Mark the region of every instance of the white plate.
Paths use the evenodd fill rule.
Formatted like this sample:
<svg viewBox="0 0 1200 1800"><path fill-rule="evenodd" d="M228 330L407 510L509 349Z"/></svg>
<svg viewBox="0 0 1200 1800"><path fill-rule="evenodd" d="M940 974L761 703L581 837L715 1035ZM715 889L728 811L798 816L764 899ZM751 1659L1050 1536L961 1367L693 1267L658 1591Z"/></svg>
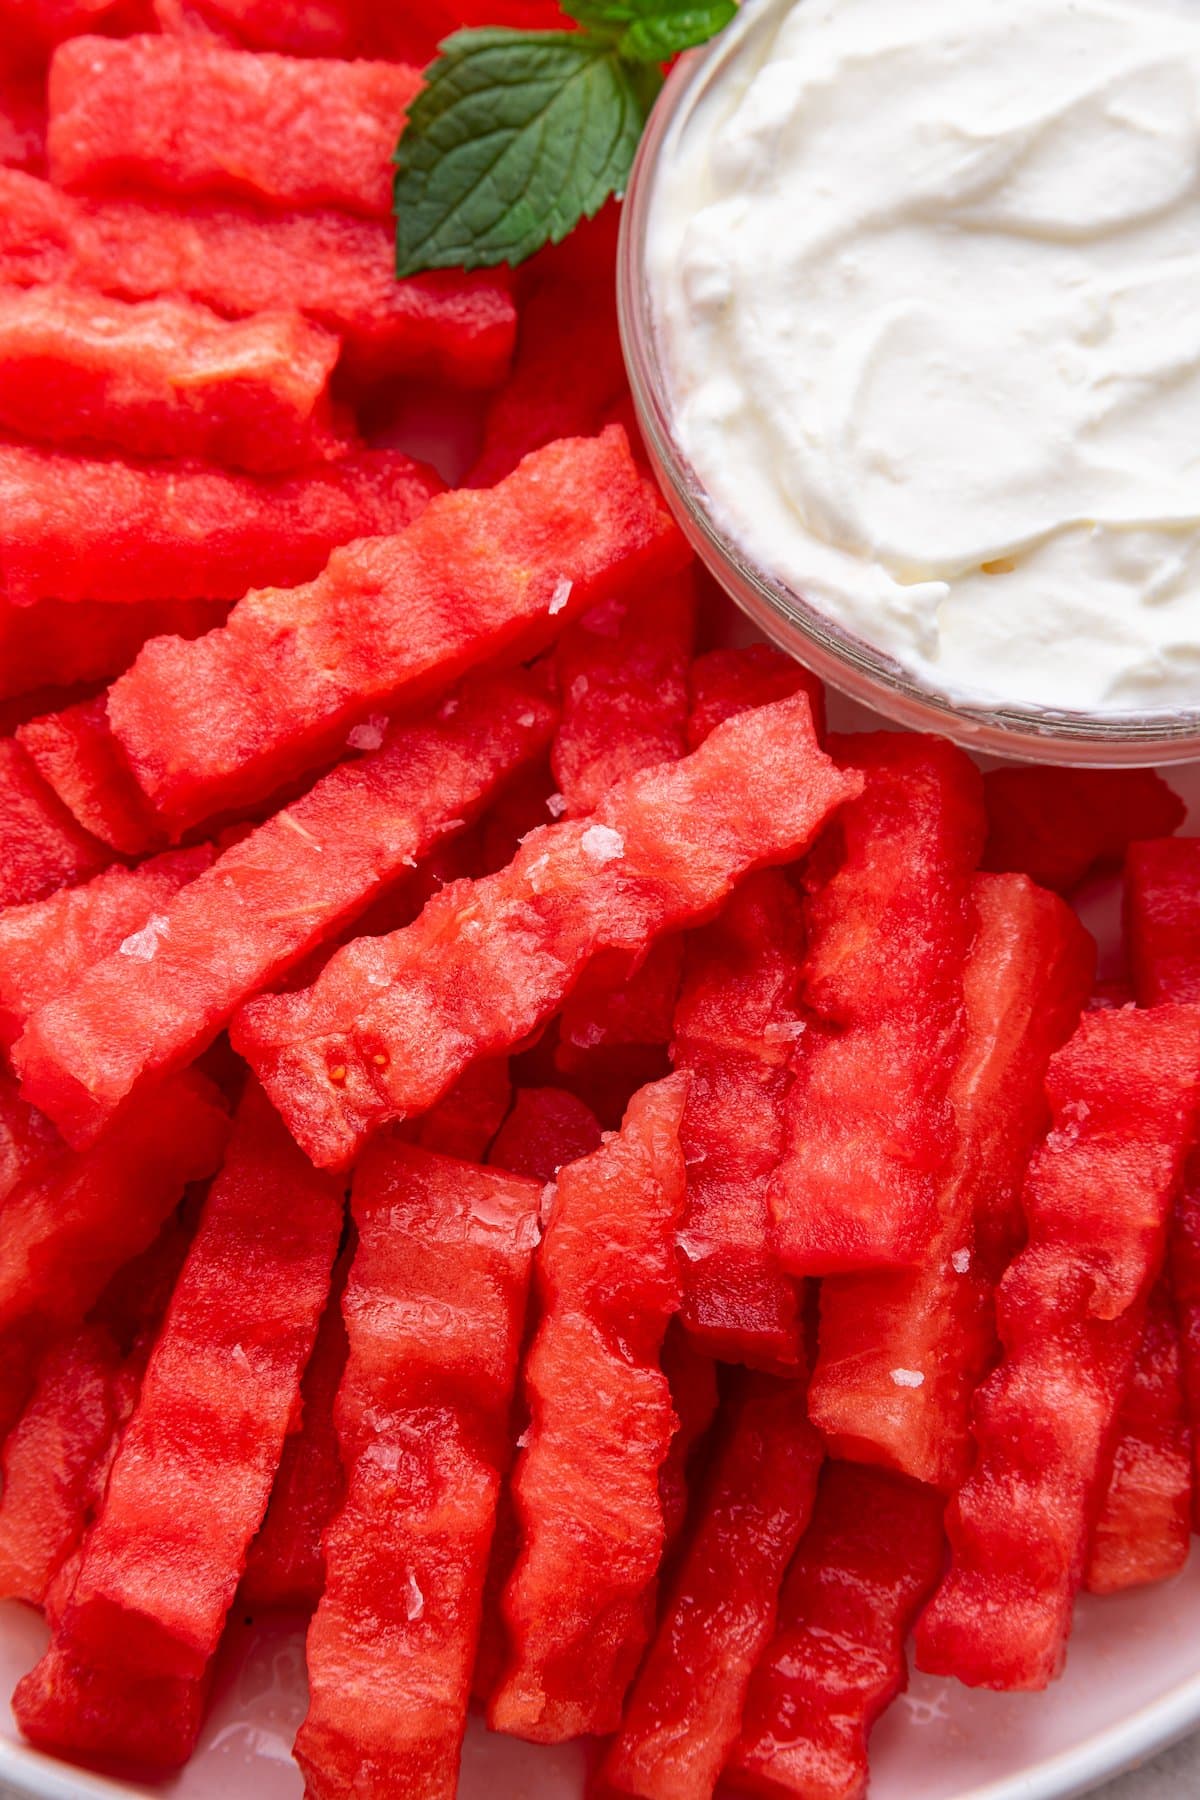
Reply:
<svg viewBox="0 0 1200 1800"><path fill-rule="evenodd" d="M1197 1549L1180 1577L1159 1587L1104 1600L1082 1600L1064 1678L1044 1695L994 1695L966 1690L956 1683L919 1675L873 1736L871 1800L1069 1800L1133 1766L1200 1725L1200 1555ZM30 1800L121 1800L168 1795L174 1800L302 1800L303 1784L289 1750L306 1705L301 1627L276 1621L250 1629L237 1621L228 1633L212 1707L196 1756L177 1780L147 1785L109 1780L58 1764L20 1743L7 1703L0 1718L0 1783ZM473 1718L465 1745L459 1800L582 1800L588 1756L581 1745L545 1750L491 1734ZM0 1693L6 1696L39 1655L47 1637L42 1621L25 1608L0 1603ZM1119 937L1119 895L1112 882L1095 887L1080 909L1101 944L1101 974L1113 973ZM1167 772L1191 805L1189 831L1200 831L1200 764ZM831 695L832 723L839 729L859 729L879 722Z"/></svg>
<svg viewBox="0 0 1200 1800"><path fill-rule="evenodd" d="M1081 1604L1065 1678L1044 1696L973 1694L955 1683L920 1675L882 1723L873 1740L871 1800L1065 1800L1130 1767L1200 1724L1200 1553L1179 1578L1154 1590ZM164 1785L125 1784L63 1767L19 1744L8 1708L0 1722L0 1783L37 1800L112 1800L168 1794L177 1800L299 1800L304 1787L289 1750L305 1705L301 1628L280 1621L250 1630L237 1626L224 1655L216 1699L194 1760L178 1779ZM586 1762L581 1746L549 1751L491 1735L473 1719L466 1744L459 1800L581 1800ZM6 1694L39 1653L47 1634L35 1615L12 1604L0 1607L0 1684Z"/></svg>

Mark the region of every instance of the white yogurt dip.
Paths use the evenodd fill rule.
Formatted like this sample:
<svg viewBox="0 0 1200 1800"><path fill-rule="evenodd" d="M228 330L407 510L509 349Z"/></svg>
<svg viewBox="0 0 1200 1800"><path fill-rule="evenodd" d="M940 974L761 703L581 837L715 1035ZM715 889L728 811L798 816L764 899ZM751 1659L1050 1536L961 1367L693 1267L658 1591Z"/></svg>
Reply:
<svg viewBox="0 0 1200 1800"><path fill-rule="evenodd" d="M841 626L952 698L1101 713L1163 713L1200 706L1200 0L758 0L718 83L664 146L654 179L645 252L654 327L679 445L707 490L713 517L750 557Z"/></svg>

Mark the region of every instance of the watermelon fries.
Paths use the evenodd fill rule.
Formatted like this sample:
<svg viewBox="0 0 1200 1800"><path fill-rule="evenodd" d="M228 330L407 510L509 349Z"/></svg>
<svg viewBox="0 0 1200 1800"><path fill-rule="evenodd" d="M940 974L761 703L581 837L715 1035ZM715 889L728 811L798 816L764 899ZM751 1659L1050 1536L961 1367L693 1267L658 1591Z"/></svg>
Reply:
<svg viewBox="0 0 1200 1800"><path fill-rule="evenodd" d="M0 0L0 1599L39 1611L50 1636L12 1697L24 1738L64 1761L154 1780L182 1767L204 1741L234 1622L279 1614L304 1631L309 1697L294 1749L310 1800L454 1800L468 1727L551 1746L581 1740L595 1800L862 1800L874 1727L916 1667L984 1689L1043 1691L1065 1667L1077 1599L1160 1582L1183 1567L1200 1509L1200 843L1178 835L1184 808L1156 774L979 769L949 742L897 732L829 734L821 684L776 649L743 642L657 491L632 414L614 306L615 206L520 269L394 278L390 157L438 37L462 23L554 27L552 0ZM1103 985L1075 897L1124 882L1126 965Z"/></svg>

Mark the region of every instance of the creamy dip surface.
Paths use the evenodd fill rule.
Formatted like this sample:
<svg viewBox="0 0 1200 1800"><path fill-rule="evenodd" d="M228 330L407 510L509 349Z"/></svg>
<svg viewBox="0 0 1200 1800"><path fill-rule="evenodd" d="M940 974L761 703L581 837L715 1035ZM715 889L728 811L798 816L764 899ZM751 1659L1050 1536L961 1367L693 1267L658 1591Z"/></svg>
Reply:
<svg viewBox="0 0 1200 1800"><path fill-rule="evenodd" d="M651 305L679 444L708 492L714 518L748 555L840 625L951 697L1101 713L1167 712L1200 707L1200 0L753 0L704 99L671 128L656 170L646 239Z"/></svg>

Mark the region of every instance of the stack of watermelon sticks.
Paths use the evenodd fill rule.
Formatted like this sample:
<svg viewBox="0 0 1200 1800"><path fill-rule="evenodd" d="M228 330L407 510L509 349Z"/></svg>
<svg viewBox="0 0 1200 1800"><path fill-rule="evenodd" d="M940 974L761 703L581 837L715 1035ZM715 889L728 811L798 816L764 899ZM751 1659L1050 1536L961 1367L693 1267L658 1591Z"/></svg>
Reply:
<svg viewBox="0 0 1200 1800"><path fill-rule="evenodd" d="M769 647L721 648L727 623L639 458L614 321L612 217L509 274L392 279L387 164L429 42L456 10L304 0L4 0L0 213L0 1013L0 1593L44 1612L50 1642L13 1699L26 1737L60 1756L125 1771L169 1772L197 1746L229 1611L306 1613L310 1705L295 1746L312 1800L451 1800L470 1706L495 1730L544 1744L590 1739L594 1796L705 1800L717 1790L847 1800L865 1792L870 1728L904 1685L910 1631L919 1665L991 1689L1044 1689L1063 1668L1076 1596L1161 1580L1182 1567L1192 1531L1200 1377L1200 842L1176 838L1183 807L1151 773L980 772L948 743L899 733L827 736L818 684ZM366 435L421 382L425 410L478 423L477 457L457 486ZM1097 987L1094 945L1066 896L1125 867L1127 968Z"/></svg>

